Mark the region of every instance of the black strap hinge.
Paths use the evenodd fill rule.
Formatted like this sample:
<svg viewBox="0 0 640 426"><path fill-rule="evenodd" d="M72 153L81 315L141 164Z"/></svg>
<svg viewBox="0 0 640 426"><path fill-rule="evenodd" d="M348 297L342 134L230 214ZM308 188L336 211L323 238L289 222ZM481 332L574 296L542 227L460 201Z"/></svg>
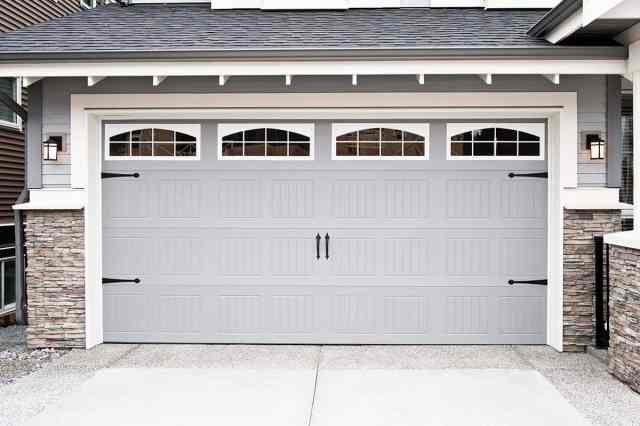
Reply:
<svg viewBox="0 0 640 426"><path fill-rule="evenodd" d="M546 279L543 279L539 280L528 280L522 281L510 280L508 281L509 285L522 284L534 285L547 286L548 284L548 280Z"/></svg>
<svg viewBox="0 0 640 426"><path fill-rule="evenodd" d="M118 173L108 173L104 172L100 174L102 179L121 178L130 177L137 178L141 177L139 173L126 174Z"/></svg>
<svg viewBox="0 0 640 426"><path fill-rule="evenodd" d="M119 279L107 278L103 278L102 281L103 284L127 283L133 283L138 284L142 281L138 278L132 279Z"/></svg>
<svg viewBox="0 0 640 426"><path fill-rule="evenodd" d="M521 177L538 178L542 178L547 179L548 177L548 172L527 173L514 173L512 172L508 174L509 179L510 178Z"/></svg>

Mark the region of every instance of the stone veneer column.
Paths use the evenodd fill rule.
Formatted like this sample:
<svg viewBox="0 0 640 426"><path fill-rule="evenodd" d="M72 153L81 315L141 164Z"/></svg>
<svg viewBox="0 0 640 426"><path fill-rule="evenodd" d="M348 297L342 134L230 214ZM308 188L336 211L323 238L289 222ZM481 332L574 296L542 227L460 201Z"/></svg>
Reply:
<svg viewBox="0 0 640 426"><path fill-rule="evenodd" d="M610 311L610 328L609 369L612 374L631 386L635 391L640 392L640 250L616 246L610 246L610 299L609 303Z"/></svg>
<svg viewBox="0 0 640 426"><path fill-rule="evenodd" d="M47 211L34 211L25 211L25 237L27 260L26 278L28 323L27 332L27 345L33 348L51 347L64 348L85 348L85 321L84 214L83 210Z"/></svg>
<svg viewBox="0 0 640 426"><path fill-rule="evenodd" d="M594 343L595 332L594 319L595 270L593 237L622 230L620 210L572 210L564 209L564 260L563 317L564 339L563 350L569 352L581 352Z"/></svg>

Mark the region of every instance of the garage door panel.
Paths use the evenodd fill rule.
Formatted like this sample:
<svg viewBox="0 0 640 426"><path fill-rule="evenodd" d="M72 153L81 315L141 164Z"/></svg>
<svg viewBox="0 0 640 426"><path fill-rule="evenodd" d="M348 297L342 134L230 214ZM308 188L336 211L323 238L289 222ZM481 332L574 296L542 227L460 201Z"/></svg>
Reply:
<svg viewBox="0 0 640 426"><path fill-rule="evenodd" d="M508 280L544 279L547 271L546 212L547 182L543 179L508 179L508 172L523 170L543 171L542 162L493 161L486 165L473 161L392 161L331 161L330 144L318 146L317 159L311 162L279 161L220 161L203 150L203 158L188 168L175 162L133 162L126 167L141 174L140 178L105 179L103 189L104 274L113 278L141 278L141 283L109 285L104 288L106 342L133 342L404 344L437 343L544 343L546 330L546 289L538 286L509 286ZM105 162L106 170L117 172L123 162ZM330 236L327 260L325 235Z"/></svg>

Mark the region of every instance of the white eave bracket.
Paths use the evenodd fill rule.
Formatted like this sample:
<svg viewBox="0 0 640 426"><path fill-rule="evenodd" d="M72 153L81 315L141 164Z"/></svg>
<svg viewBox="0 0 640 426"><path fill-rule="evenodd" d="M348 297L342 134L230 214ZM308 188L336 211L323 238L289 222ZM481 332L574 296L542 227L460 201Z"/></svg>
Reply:
<svg viewBox="0 0 640 426"><path fill-rule="evenodd" d="M22 86L26 88L43 79L43 77L23 77L22 82Z"/></svg>
<svg viewBox="0 0 640 426"><path fill-rule="evenodd" d="M545 74L544 77L548 80L555 85L560 85L560 74Z"/></svg>
<svg viewBox="0 0 640 426"><path fill-rule="evenodd" d="M168 77L166 76L153 76L153 86L156 87L160 85Z"/></svg>
<svg viewBox="0 0 640 426"><path fill-rule="evenodd" d="M479 77L486 85L492 85L493 81L493 75L489 73L487 74L480 74Z"/></svg>
<svg viewBox="0 0 640 426"><path fill-rule="evenodd" d="M230 77L231 76L224 75L220 75L219 78L219 86L223 86L229 81Z"/></svg>
<svg viewBox="0 0 640 426"><path fill-rule="evenodd" d="M89 76L87 79L87 83L89 87L93 87L106 78L105 76Z"/></svg>

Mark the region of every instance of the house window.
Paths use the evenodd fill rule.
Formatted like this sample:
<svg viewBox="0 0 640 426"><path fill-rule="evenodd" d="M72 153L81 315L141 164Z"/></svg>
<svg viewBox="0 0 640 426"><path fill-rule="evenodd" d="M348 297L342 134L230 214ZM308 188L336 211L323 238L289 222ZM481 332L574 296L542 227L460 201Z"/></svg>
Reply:
<svg viewBox="0 0 640 426"><path fill-rule="evenodd" d="M310 124L244 124L240 125L234 124L220 124L218 129L219 135L219 159L226 160L308 160L313 159L314 146L313 141L314 126Z"/></svg>
<svg viewBox="0 0 640 426"><path fill-rule="evenodd" d="M11 97L16 103L21 104L21 85L19 79L14 78L0 77L0 92L1 92ZM7 108L4 104L0 104L0 126L19 127L20 125L19 119L15 113Z"/></svg>
<svg viewBox="0 0 640 426"><path fill-rule="evenodd" d="M544 141L545 127L544 123L505 123L497 124L471 123L453 123L447 125L448 143L448 159L474 159L497 160L544 160Z"/></svg>
<svg viewBox="0 0 640 426"><path fill-rule="evenodd" d="M105 156L107 160L198 160L200 155L200 125L165 125L155 124L153 125L106 125L107 140Z"/></svg>
<svg viewBox="0 0 640 426"><path fill-rule="evenodd" d="M429 159L429 146L428 142L429 124L370 124L358 124L336 123L333 127L333 158L339 160L343 159L382 160L409 160L413 159L422 160Z"/></svg>

